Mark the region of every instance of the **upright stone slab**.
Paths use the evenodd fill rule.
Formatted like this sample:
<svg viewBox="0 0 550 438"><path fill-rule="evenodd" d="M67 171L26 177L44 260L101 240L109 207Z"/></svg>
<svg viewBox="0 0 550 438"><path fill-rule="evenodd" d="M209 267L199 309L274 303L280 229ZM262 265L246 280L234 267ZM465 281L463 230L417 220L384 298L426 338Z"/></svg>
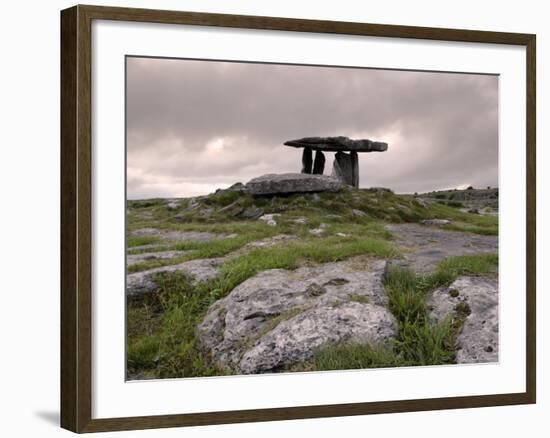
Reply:
<svg viewBox="0 0 550 438"><path fill-rule="evenodd" d="M358 156L357 152L351 150L350 155L352 171L352 186L358 188L359 186L359 171L358 160Z"/></svg>
<svg viewBox="0 0 550 438"><path fill-rule="evenodd" d="M303 151L302 160L302 168L301 173L307 174L311 174L312 172L312 149L308 147L304 147Z"/></svg>
<svg viewBox="0 0 550 438"><path fill-rule="evenodd" d="M332 177L337 179L341 181L341 182L350 186L354 186L353 175L353 168L351 155L343 152L336 152L334 162L333 164Z"/></svg>
<svg viewBox="0 0 550 438"><path fill-rule="evenodd" d="M322 175L324 171L325 163L325 157L323 153L319 150L317 150L315 156L315 158L313 166L313 174L317 174Z"/></svg>

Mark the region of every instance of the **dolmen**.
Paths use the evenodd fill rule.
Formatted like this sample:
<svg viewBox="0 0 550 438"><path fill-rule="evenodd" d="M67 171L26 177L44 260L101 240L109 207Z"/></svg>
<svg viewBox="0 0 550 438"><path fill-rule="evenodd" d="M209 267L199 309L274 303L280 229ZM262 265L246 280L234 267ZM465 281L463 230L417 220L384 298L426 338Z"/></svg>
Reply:
<svg viewBox="0 0 550 438"><path fill-rule="evenodd" d="M337 179L343 183L358 188L359 186L359 179L358 156L358 152L385 152L388 148L388 144L383 142L373 141L366 139L353 139L343 136L338 136L334 137L307 137L299 139L286 141L284 145L297 148L303 148L302 161L302 173L306 174L323 175L326 160L323 152L336 152L332 172L332 177ZM315 157L313 160L313 151L315 151Z"/></svg>

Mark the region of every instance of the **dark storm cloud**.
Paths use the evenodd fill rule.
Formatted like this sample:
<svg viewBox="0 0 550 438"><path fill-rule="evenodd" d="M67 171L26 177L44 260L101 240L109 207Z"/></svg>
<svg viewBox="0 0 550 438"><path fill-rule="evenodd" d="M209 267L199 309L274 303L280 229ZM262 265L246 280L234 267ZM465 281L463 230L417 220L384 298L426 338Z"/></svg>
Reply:
<svg viewBox="0 0 550 438"><path fill-rule="evenodd" d="M301 151L281 146L284 140L307 136L341 135L370 138L390 143L387 153L360 154L361 186L387 186L398 192L412 192L464 186L496 186L498 181L498 80L496 76L296 66L157 59L129 58L127 72L128 194L130 198L185 196L207 193L215 189L265 173L300 171ZM330 173L332 157L328 157L326 173Z"/></svg>

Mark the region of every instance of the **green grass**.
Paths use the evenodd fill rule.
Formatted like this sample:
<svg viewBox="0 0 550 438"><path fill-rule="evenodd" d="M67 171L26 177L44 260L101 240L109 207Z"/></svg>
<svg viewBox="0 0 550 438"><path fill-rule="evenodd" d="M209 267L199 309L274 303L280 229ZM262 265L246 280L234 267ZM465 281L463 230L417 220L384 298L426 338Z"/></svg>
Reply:
<svg viewBox="0 0 550 438"><path fill-rule="evenodd" d="M257 198L241 193L223 193L213 194L194 201L197 207L192 209L186 209L190 200L179 200L179 210L168 210L163 200L134 201L128 202L128 227L129 231L149 227L185 231L204 231L218 233L269 233L273 231L303 235L310 229L324 223L332 227L331 232L339 228L340 232L349 227L361 228L363 226L375 227L386 222L419 222L425 219L448 219L454 222L445 228L479 234L492 235L498 234L498 218L463 212L459 209L450 205L431 203L424 207L413 197L408 195L399 195L389 192L378 192L361 189L359 190L346 190L338 193L298 194L283 197ZM221 210L231 204L241 208L254 207L261 209L264 214L280 213L277 227L270 227L261 221L241 219L234 216L234 209ZM290 220L297 217L305 217L309 220L306 225L295 224ZM352 214L353 209L362 210L368 217L357 217Z"/></svg>
<svg viewBox="0 0 550 438"><path fill-rule="evenodd" d="M448 219L452 221L452 223L443 227L445 229L468 232L476 234L487 235L498 235L498 216L486 216L464 212L456 208L446 205L436 203L429 206L426 219Z"/></svg>
<svg viewBox="0 0 550 438"><path fill-rule="evenodd" d="M225 371L214 365L209 356L200 349L195 338L195 330L207 309L214 301L212 297L208 292L208 286L193 287L186 276L180 273L158 274L155 280L159 286L159 290L153 303L148 305L155 307L155 316L151 317L155 330L148 330L149 324L141 319L135 320L140 304L130 304L128 316L128 326L133 328L133 332L129 332L127 347L127 369L130 376L143 373L153 375L159 378L199 376L210 376L224 374ZM142 324L142 330L137 329L139 320Z"/></svg>
<svg viewBox="0 0 550 438"><path fill-rule="evenodd" d="M302 365L303 370L319 371L336 370L346 370L357 369L405 366L409 364L396 354L393 348L389 346L376 346L351 343L349 344L331 344L319 350L309 364ZM300 370L300 366L295 366L294 371Z"/></svg>
<svg viewBox="0 0 550 438"><path fill-rule="evenodd" d="M286 245L274 250L260 249L244 255L224 265L220 279L193 287L186 276L180 273L158 274L155 279L160 289L147 303L130 303L128 311L128 343L127 348L128 370L130 375L148 375L160 378L172 377L220 375L229 372L216 366L208 355L199 348L195 335L196 326L201 322L209 306L227 294L238 284L262 270L274 268L294 269L300 260L319 261L324 262L338 260L366 250L388 255L395 251L384 240L374 243L358 242L338 247L327 238L318 240L326 249L317 254L314 243ZM397 339L389 345L367 345L351 344L329 345L316 352L312 360L295 366L292 370L321 370L444 364L453 363L455 341L469 309L455 309L455 315L440 323L433 323L427 318L426 297L428 291L451 282L459 275L485 275L494 273L498 262L497 255L490 255L452 257L441 262L433 274L426 276L416 275L408 270L396 267L388 270L384 278L384 284L389 300L389 307L399 325ZM289 312L272 318L268 326L273 328L281 322L298 314L304 309L294 309ZM358 301L365 302L360 296Z"/></svg>
<svg viewBox="0 0 550 438"><path fill-rule="evenodd" d="M428 292L438 287L448 285L461 275L489 275L495 273L498 265L498 254L486 254L484 255L458 256L448 258L439 263L435 272L427 275L417 275L410 270L397 267L389 268L384 278L384 284L389 300L389 307L398 322L398 334L396 346L399 355L408 363L419 365L429 365L451 363L454 359L454 354L456 338L466 314L458 308L455 315L439 323L429 321L426 305L426 297Z"/></svg>
<svg viewBox="0 0 550 438"><path fill-rule="evenodd" d="M433 204L423 207L411 196L400 196L393 193L364 190L348 190L338 193L303 194L284 197L258 198L236 193L220 193L196 200L197 208L189 209L189 200L180 200L178 210L167 209L165 200L129 201L128 206L128 231L150 227L162 230L195 231L237 235L228 239L216 239L205 242L163 242L161 236L128 236L128 254L143 252L137 246L162 243L165 250L190 251L181 257L161 260L147 260L128 268L130 273L199 258L221 257L232 254L221 267L220 278L193 287L182 273L158 274L159 291L150 299L128 304L128 370L131 376L172 377L218 375L229 372L215 366L209 356L200 349L195 338L196 327L212 303L225 296L239 284L262 271L275 268L294 269L304 264L333 262L360 255L370 255L376 258L394 258L400 255L391 242L392 236L384 227L389 222L418 222L424 219L450 219L453 223L443 228L487 235L498 235L498 218L465 213L450 205ZM498 255L452 257L440 263L435 272L429 275L416 275L407 271L389 271L384 281L390 307L398 323L398 335L396 341L388 345L365 345L351 344L331 345L319 350L311 361L296 365L297 368L317 370L363 368L452 363L454 358L454 342L468 309L457 309L453 317L438 324L428 321L425 301L427 293L436 287L450 284L458 275L494 275L498 264ZM255 206L264 212L280 214L274 228L261 221L241 219L219 209L232 204L243 207ZM287 234L300 238L270 247L239 251L248 243L279 234ZM309 231L324 224L324 235L315 238ZM279 324L287 315L278 315L269 324ZM352 213L353 208L365 212L367 217L358 217ZM366 302L363 296L350 296L351 301ZM294 219L305 216L307 224L297 224Z"/></svg>
<svg viewBox="0 0 550 438"><path fill-rule="evenodd" d="M384 284L389 301L389 308L396 319L398 326L398 333L395 347L398 354L405 362L416 365L430 365L451 363L454 358L454 352L453 331L448 320L441 323L432 323L427 316L426 299L426 290L423 277L415 275L411 270L398 267L392 267L387 270L384 279Z"/></svg>
<svg viewBox="0 0 550 438"><path fill-rule="evenodd" d="M230 261L221 267L221 275L216 288L221 296L225 295L240 283L262 271L270 269L296 269L301 262L329 263L342 260L359 255L372 255L378 257L394 257L398 255L397 250L388 242L383 240L366 238L362 239L327 237L305 241L293 242L268 248L254 250Z"/></svg>
<svg viewBox="0 0 550 438"><path fill-rule="evenodd" d="M482 235L489 235L498 236L498 225L484 226L472 225L467 223L459 222L455 222L444 226L445 229L455 231L459 231Z"/></svg>
<svg viewBox="0 0 550 438"><path fill-rule="evenodd" d="M145 245L153 244L162 242L161 238L157 236L127 236L127 247L130 248Z"/></svg>
<svg viewBox="0 0 550 438"><path fill-rule="evenodd" d="M397 254L396 250L392 248L390 243L391 235L380 222L369 222L362 224L351 224L331 223L327 221L324 233L326 237L313 237L309 231L313 226L310 221L305 225L298 225L292 230L287 230L303 240L299 243L286 243L267 249L260 250L260 257L269 258L269 253L273 252L273 258L291 259L295 261L280 265L274 262L273 266L291 268L295 266L296 259L301 257L316 262L334 261L360 254L371 254L383 257L391 257ZM183 256L167 259L157 259L147 260L128 266L128 273L137 272L158 267L178 264L189 260L198 259L220 257L224 256L243 247L248 243L284 233L279 226L275 227L263 225L263 227L253 228L247 232L243 232L235 237L227 239L215 239L208 241L186 241L168 245L163 249L170 250L191 251ZM345 233L347 237L335 236L338 232ZM291 252L295 250L299 251L295 255ZM235 231L234 224L231 229Z"/></svg>
<svg viewBox="0 0 550 438"><path fill-rule="evenodd" d="M257 249L242 255L222 265L220 278L193 288L187 278L179 272L158 274L155 279L160 288L153 302L130 304L128 318L129 335L127 348L128 368L130 375L141 373L150 373L161 378L170 377L218 375L227 371L214 367L208 355L201 351L195 340L195 329L211 304L228 294L237 285L261 271L275 268L296 269L301 262L325 262L341 260L360 254L369 254L387 257L395 256L397 252L387 241L371 239L358 240L329 237L310 240L306 242L282 244L271 248ZM290 315L284 314L273 319L273 324L278 324ZM143 316L145 312L138 310L144 306L148 306L148 322ZM144 328L140 333L139 327Z"/></svg>
<svg viewBox="0 0 550 438"><path fill-rule="evenodd" d="M425 292L440 286L445 286L449 284L461 275L477 276L480 275L496 275L498 271L498 254L489 253L489 254L458 256L450 257L439 263L434 273L429 275L419 276L417 279L417 287Z"/></svg>
<svg viewBox="0 0 550 438"><path fill-rule="evenodd" d="M257 240L263 237L253 234L249 234L227 239L215 239L208 241L187 241L171 245L168 249L184 251L190 252L179 257L167 259L158 259L148 260L134 264L128 267L128 273L137 272L158 267L177 264L194 259L199 259L221 257L242 247L252 241Z"/></svg>
<svg viewBox="0 0 550 438"><path fill-rule="evenodd" d="M398 329L397 338L387 345L352 344L336 345L329 345L316 352L310 364L310 369L315 370L356 369L379 367L389 367L423 365L430 365L451 363L454 357L453 330L448 320L439 324L431 323L427 318L426 295L422 288L418 286L418 278L411 270L395 267L387 271L384 278L384 284L389 301L389 308L396 320Z"/></svg>

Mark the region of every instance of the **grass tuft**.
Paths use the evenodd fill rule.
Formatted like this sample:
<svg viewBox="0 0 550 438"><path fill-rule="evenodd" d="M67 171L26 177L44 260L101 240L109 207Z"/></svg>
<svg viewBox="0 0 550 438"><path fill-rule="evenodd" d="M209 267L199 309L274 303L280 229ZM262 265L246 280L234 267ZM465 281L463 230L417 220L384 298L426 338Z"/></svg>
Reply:
<svg viewBox="0 0 550 438"><path fill-rule="evenodd" d="M155 280L159 287L154 305L156 316L156 329L152 331L147 330L145 323L141 332L137 329L136 317L139 313L139 306L130 306L128 316L128 326L133 328L132 336L128 336L127 351L127 369L130 377L144 373L149 373L159 378L201 376L209 376L225 374L225 370L220 369L213 364L209 355L203 352L197 342L195 335L195 329L204 314L213 301L207 286L193 287L186 276L178 272L167 274L158 274Z"/></svg>
<svg viewBox="0 0 550 438"><path fill-rule="evenodd" d="M315 353L309 368L316 371L361 369L370 368L392 367L396 367L409 365L401 356L397 355L392 347L388 346L375 346L351 343L349 344L333 344L326 346Z"/></svg>
<svg viewBox="0 0 550 438"><path fill-rule="evenodd" d="M221 276L217 283L216 288L220 296L223 297L239 284L260 272L270 269L296 269L302 261L321 263L335 262L359 255L368 254L380 257L395 257L399 252L387 241L376 239L361 239L328 237L298 242L293 242L264 249L257 249L232 260L223 265L221 269Z"/></svg>

